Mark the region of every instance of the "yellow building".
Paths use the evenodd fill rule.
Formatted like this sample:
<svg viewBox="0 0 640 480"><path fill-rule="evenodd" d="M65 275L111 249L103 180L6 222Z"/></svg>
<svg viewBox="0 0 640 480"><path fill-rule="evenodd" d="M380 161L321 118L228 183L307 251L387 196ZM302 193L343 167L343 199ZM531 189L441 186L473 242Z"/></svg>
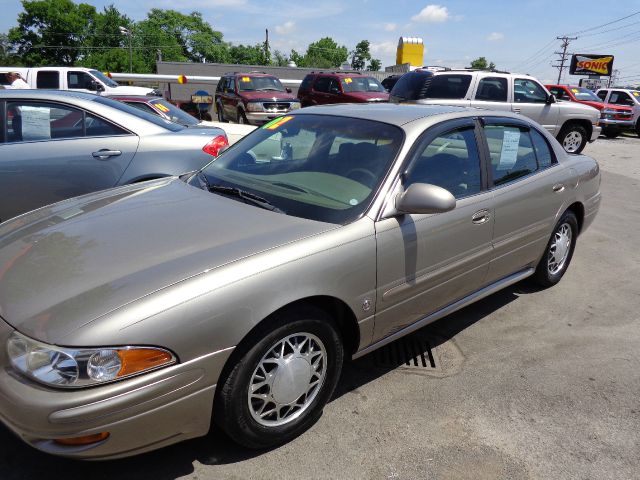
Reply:
<svg viewBox="0 0 640 480"><path fill-rule="evenodd" d="M413 67L418 67L424 65L424 46L422 38L414 37L400 37L398 43L396 59L396 65L400 65L408 63Z"/></svg>

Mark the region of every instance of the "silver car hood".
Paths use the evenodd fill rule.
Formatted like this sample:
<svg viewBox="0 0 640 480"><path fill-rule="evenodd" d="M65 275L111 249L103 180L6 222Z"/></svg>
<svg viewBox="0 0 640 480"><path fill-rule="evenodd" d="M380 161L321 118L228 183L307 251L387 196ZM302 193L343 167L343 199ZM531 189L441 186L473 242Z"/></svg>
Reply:
<svg viewBox="0 0 640 480"><path fill-rule="evenodd" d="M0 226L0 317L27 336L53 343L91 321L141 297L215 268L285 244L335 228L336 225L316 222L272 212L198 189L177 179L169 179L104 191L59 203L16 218Z"/></svg>

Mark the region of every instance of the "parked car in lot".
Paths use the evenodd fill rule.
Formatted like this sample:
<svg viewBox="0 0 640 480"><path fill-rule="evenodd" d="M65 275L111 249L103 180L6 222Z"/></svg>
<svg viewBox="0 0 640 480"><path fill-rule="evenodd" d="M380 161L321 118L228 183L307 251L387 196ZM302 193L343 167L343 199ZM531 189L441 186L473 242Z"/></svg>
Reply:
<svg viewBox="0 0 640 480"><path fill-rule="evenodd" d="M390 101L397 103L441 104L482 108L514 112L528 117L539 123L557 138L567 152L576 154L582 152L588 141L595 141L602 131L599 125L600 114L597 110L585 105L555 101L555 97L544 88L534 77L497 71L481 71L468 69L454 70L438 67L437 72L426 68L417 69L402 76L391 92Z"/></svg>
<svg viewBox="0 0 640 480"><path fill-rule="evenodd" d="M215 95L215 107L219 122L233 121L243 124L261 125L287 112L300 108L300 103L291 93L290 89L284 87L277 77L262 72L235 72L225 74L218 83Z"/></svg>
<svg viewBox="0 0 640 480"><path fill-rule="evenodd" d="M402 75L403 74L395 74L389 76L382 80L381 84L385 89L388 92L390 92L395 84L399 79Z"/></svg>
<svg viewBox="0 0 640 480"><path fill-rule="evenodd" d="M224 131L216 128L187 128L111 99L79 92L23 90L0 90L0 222L14 216L63 199L120 185L173 175L200 168L213 159L228 142Z"/></svg>
<svg viewBox="0 0 640 480"><path fill-rule="evenodd" d="M314 423L334 391L345 356L356 358L528 276L547 287L558 283L569 266L578 236L592 223L600 204L598 164L591 158L566 154L550 133L524 116L465 108L382 104L317 107L301 110L270 122L224 152L218 159L192 174L117 188L52 205L0 225L0 372L0 420L29 444L48 453L80 458L111 458L132 455L208 433L211 419L239 443L256 449L289 441Z"/></svg>
<svg viewBox="0 0 640 480"><path fill-rule="evenodd" d="M622 131L635 128L632 108L619 105L605 103L592 91L584 87L563 85L545 85L546 88L555 96L557 100L575 102L587 105L600 111L600 124L602 128L602 133L609 138L614 138L620 135Z"/></svg>
<svg viewBox="0 0 640 480"><path fill-rule="evenodd" d="M303 107L327 104L348 103L386 102L389 98L389 94L376 78L355 72L313 72L305 76L298 90L298 97Z"/></svg>
<svg viewBox="0 0 640 480"><path fill-rule="evenodd" d="M609 88L605 89L601 89L596 92L596 95L604 102L616 105L626 106L632 108L633 112L633 121L636 133L640 136L640 91L630 89Z"/></svg>
<svg viewBox="0 0 640 480"><path fill-rule="evenodd" d="M117 95L110 97L146 112L154 114L173 122L189 127L199 126L220 128L225 131L230 146L255 129L255 126L200 120L163 98L159 98L155 96L123 96Z"/></svg>

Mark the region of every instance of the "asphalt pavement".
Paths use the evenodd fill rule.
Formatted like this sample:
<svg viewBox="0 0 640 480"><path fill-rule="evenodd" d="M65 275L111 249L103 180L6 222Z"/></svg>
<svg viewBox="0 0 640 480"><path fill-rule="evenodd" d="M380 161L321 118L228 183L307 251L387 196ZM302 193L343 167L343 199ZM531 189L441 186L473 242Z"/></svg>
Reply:
<svg viewBox="0 0 640 480"><path fill-rule="evenodd" d="M632 135L612 140L602 138L584 150L599 161L603 172L601 210L592 227L580 236L571 266L560 284L544 291L523 282L439 321L386 350L346 365L336 394L315 426L293 442L270 451L252 452L237 446L219 432L132 459L98 463L84 463L51 457L30 449L0 426L0 480L33 479L208 479L640 479L640 139Z"/></svg>

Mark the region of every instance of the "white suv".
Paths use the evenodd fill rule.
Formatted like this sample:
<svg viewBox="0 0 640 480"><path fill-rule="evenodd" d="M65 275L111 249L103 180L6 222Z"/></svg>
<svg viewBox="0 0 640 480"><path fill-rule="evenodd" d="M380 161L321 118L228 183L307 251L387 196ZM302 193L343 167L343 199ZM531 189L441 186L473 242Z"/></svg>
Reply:
<svg viewBox="0 0 640 480"><path fill-rule="evenodd" d="M595 93L603 102L617 105L628 106L632 108L633 112L633 120L636 132L640 137L640 91L631 89L609 88L604 89L600 89Z"/></svg>
<svg viewBox="0 0 640 480"><path fill-rule="evenodd" d="M439 104L508 111L522 114L539 123L557 138L567 152L576 154L581 152L588 141L596 141L602 129L598 124L601 113L594 108L572 102L557 102L555 98L538 80L531 76L501 72L464 69L460 70L443 69L434 71L424 67L405 74L397 82L391 92L390 102L403 103Z"/></svg>

